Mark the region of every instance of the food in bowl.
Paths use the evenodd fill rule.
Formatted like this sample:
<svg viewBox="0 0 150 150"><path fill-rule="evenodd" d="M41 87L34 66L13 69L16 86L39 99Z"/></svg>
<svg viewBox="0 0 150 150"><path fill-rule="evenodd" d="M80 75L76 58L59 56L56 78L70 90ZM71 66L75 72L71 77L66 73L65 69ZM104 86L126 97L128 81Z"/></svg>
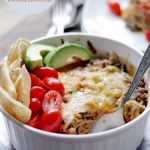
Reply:
<svg viewBox="0 0 150 150"><path fill-rule="evenodd" d="M120 3L115 0L108 0L108 6L112 13L116 15L120 15L125 21L128 27L133 31L141 31L145 33L145 36L148 41L150 41L150 0L131 0L129 1L129 5L124 9L124 7L122 10L122 7Z"/></svg>
<svg viewBox="0 0 150 150"><path fill-rule="evenodd" d="M122 103L123 98L127 90L131 83L132 77L132 71L129 71L125 64L121 63L120 59L116 53L98 57L96 54L96 50L92 44L88 41L89 48L87 48L75 43L64 43L59 46L36 44L31 44L29 41L21 39L16 42L11 48L6 58L1 61L0 72L1 70L0 95L0 102L2 106L6 110L15 118L24 123L35 128L50 132L70 134L85 134L90 133L92 127L100 117L106 114L114 112L120 108L123 108L123 116L126 123L134 119L142 113L147 105L147 90L145 87L145 82L143 78L137 90L133 95L130 101L129 101L123 106Z"/></svg>
<svg viewBox="0 0 150 150"><path fill-rule="evenodd" d="M134 31L141 31L145 33L145 37L149 42L150 40L150 0L130 0L129 6L124 10L123 9L122 17L126 22L128 26L128 27Z"/></svg>
<svg viewBox="0 0 150 150"><path fill-rule="evenodd" d="M130 0L130 3L128 7L123 11L123 15L122 15L125 20L130 28L134 30L140 30L144 31L145 30L150 29L150 0Z"/></svg>

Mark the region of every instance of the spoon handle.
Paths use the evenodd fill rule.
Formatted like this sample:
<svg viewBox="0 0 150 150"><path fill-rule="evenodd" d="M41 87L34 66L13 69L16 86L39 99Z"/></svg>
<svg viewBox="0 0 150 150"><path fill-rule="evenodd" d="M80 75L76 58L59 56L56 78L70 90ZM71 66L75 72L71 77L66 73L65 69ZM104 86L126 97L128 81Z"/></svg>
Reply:
<svg viewBox="0 0 150 150"><path fill-rule="evenodd" d="M150 64L150 43L142 59L142 61L141 61L136 73L130 86L124 98L122 103L124 104L125 102L129 100L132 94L137 87L142 77L149 66Z"/></svg>

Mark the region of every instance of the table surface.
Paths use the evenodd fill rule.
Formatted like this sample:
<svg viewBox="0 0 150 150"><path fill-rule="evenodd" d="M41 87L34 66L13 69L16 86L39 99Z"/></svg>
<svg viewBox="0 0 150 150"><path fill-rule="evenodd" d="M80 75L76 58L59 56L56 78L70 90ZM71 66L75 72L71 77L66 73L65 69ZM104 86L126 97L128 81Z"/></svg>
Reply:
<svg viewBox="0 0 150 150"><path fill-rule="evenodd" d="M11 44L12 43L17 39L22 37L26 38L30 40L40 37L45 36L47 32L50 25L50 18L49 11L46 11L40 14L33 15L29 15L21 14L14 12L11 10L5 5L1 4L1 1L0 4L0 47L0 51L3 51L3 54L4 56L7 52ZM0 112L0 121L1 119L0 128L0 147L3 143L8 149L11 149L8 136L6 130L5 126L4 128L4 123L2 114ZM149 120L145 131L145 135L142 143L138 150L150 150L150 118ZM2 150L4 150L1 146L0 148ZM2 54L0 57L3 57Z"/></svg>
<svg viewBox="0 0 150 150"><path fill-rule="evenodd" d="M16 12L15 12L9 8L8 7L8 6L1 4L1 1L0 4L0 42L0 50L6 51L8 50L10 45L17 39L22 37L26 38L30 40L43 36L45 36L47 32L50 25L50 18L49 11L46 11L40 14L30 15L21 14Z"/></svg>

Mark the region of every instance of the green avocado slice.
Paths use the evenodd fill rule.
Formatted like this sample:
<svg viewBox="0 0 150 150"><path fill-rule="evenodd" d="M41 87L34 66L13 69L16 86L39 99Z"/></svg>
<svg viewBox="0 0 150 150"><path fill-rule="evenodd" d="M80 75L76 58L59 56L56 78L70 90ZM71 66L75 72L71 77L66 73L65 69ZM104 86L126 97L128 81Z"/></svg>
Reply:
<svg viewBox="0 0 150 150"><path fill-rule="evenodd" d="M30 70L32 70L38 67L42 67L43 65L43 57L45 57L48 53L49 52L54 49L55 49L55 47L48 45L36 44L31 45L28 49L27 49L25 57L25 61L26 67Z"/></svg>
<svg viewBox="0 0 150 150"><path fill-rule="evenodd" d="M94 56L91 51L77 44L70 43L66 43L68 44L65 44L48 53L44 59L44 63L45 65L56 69L66 65L67 64L68 64L71 59L71 58L75 57L78 58L83 61L89 60L93 58Z"/></svg>

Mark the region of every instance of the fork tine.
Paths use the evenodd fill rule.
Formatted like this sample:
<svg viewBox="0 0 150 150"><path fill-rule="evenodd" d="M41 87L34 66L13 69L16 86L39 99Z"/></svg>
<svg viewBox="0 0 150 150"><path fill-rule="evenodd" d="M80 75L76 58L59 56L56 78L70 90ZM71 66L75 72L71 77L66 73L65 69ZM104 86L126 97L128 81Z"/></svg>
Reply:
<svg viewBox="0 0 150 150"><path fill-rule="evenodd" d="M62 0L61 0L57 1L57 2L54 7L52 13L53 13L53 17L55 17L57 14L57 16L61 16L64 11L62 4L63 4Z"/></svg>
<svg viewBox="0 0 150 150"><path fill-rule="evenodd" d="M65 10L63 6L63 0L60 0L60 13L65 14Z"/></svg>
<svg viewBox="0 0 150 150"><path fill-rule="evenodd" d="M76 6L83 5L86 1L87 0L73 0Z"/></svg>
<svg viewBox="0 0 150 150"><path fill-rule="evenodd" d="M52 9L52 16L51 14L52 19L51 19L53 24L57 26L57 30L58 29L60 28L60 32L61 30L63 31L65 26L70 23L73 19L71 18L74 18L76 13L76 8L73 3L72 4L70 0L58 0L57 3L56 2Z"/></svg>

